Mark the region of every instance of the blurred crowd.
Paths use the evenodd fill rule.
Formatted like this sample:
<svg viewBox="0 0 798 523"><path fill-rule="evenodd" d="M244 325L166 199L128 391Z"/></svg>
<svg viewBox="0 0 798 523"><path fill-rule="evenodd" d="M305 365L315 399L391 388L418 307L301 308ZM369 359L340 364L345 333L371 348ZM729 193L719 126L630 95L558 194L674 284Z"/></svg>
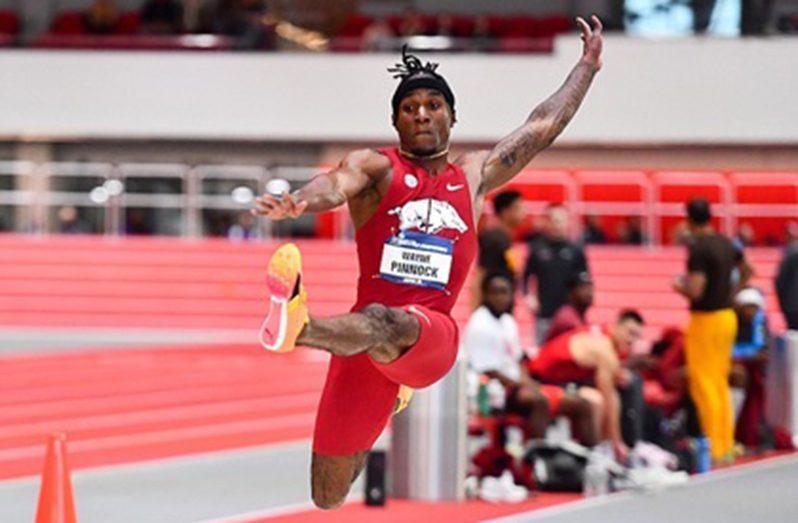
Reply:
<svg viewBox="0 0 798 523"><path fill-rule="evenodd" d="M596 489L589 475L596 454L628 470L645 469L671 475L677 470L695 473L731 463L746 454L793 447L790 435L768 424L765 413L768 364L776 338L771 332L764 293L749 284L754 271L745 254L746 242L724 237L712 228L710 203L698 198L686 204L684 245L688 255L684 272L674 276L673 288L691 312L688 325L665 327L654 340L643 340L646 311L627 304L609 325L594 325L589 318L596 290L583 243L603 243L587 228L581 242L569 237L569 211L562 205L548 205L535 233L521 237L527 248L517 241L525 216L520 193L506 190L493 198L495 222L481 230L478 275L473 292L475 309L462 336L471 371L471 434L480 437L471 457L472 491L487 500L515 500L520 488L557 490ZM782 312L790 329L798 329L798 235L787 246L774 282ZM531 315L533 347L524 347L517 317ZM582 445L583 455L564 444L575 441Z"/></svg>

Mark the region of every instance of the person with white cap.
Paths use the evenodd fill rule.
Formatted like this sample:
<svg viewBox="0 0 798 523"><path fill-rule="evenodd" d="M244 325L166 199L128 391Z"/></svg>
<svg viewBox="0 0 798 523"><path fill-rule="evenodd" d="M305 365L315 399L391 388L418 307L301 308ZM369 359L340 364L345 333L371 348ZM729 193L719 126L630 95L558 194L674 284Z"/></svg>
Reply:
<svg viewBox="0 0 798 523"><path fill-rule="evenodd" d="M734 305L738 320L738 330L733 350L733 364L730 379L730 385L744 389L745 398L735 426L735 440L750 448L756 448L762 445L761 437L765 411L765 375L767 354L770 338L763 294L758 288L748 287L735 294Z"/></svg>

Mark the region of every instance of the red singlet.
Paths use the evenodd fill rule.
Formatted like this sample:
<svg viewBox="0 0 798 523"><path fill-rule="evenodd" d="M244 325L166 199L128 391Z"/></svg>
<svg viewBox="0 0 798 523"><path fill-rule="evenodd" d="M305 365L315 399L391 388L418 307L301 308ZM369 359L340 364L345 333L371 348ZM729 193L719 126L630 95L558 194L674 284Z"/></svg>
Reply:
<svg viewBox="0 0 798 523"><path fill-rule="evenodd" d="M351 311L357 311L372 303L401 308L417 316L421 329L418 342L397 360L387 365L377 364L365 353L352 357L332 357L317 417L314 435L314 452L326 455L349 455L370 448L389 420L400 383L416 388L428 386L442 378L455 362L458 346L457 327L449 315L464 284L477 250L471 195L465 175L460 167L450 163L441 174L431 175L422 168L401 157L396 149L380 151L392 161L392 182L374 215L355 232L360 270L357 300Z"/></svg>

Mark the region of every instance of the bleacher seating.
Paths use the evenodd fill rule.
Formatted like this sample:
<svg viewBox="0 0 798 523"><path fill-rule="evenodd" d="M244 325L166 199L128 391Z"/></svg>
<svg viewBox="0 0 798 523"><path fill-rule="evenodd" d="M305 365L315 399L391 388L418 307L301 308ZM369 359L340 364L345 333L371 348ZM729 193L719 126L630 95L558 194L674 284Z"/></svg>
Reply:
<svg viewBox="0 0 798 523"><path fill-rule="evenodd" d="M218 240L193 241L145 238L117 240L87 237L29 237L0 235L0 324L8 326L199 328L256 330L266 310L265 264L276 243L234 243ZM654 337L664 326L685 324L687 314L685 304L669 287L673 276L684 272L684 249L678 248L593 247L587 252L596 284L596 303L590 314L591 321L610 322L621 307L639 307L648 320L648 333ZM311 311L321 316L345 312L354 301L357 269L353 243L319 240L299 242L304 254L305 280L309 287ZM753 283L765 291L774 327L784 327L771 286L780 251L773 249L751 249L750 256L757 273ZM464 325L471 310L469 292L465 288L453 313L456 320ZM525 339L531 339L531 320L520 302L516 311Z"/></svg>

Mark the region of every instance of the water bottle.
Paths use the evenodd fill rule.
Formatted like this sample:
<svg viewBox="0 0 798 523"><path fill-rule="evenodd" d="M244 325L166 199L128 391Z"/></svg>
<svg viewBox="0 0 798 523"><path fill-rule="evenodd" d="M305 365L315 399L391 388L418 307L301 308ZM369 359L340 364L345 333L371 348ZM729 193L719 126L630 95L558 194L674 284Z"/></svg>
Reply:
<svg viewBox="0 0 798 523"><path fill-rule="evenodd" d="M490 409L488 393L487 384L484 380L480 380L478 389L477 398L478 412L480 416L488 416L490 413Z"/></svg>
<svg viewBox="0 0 798 523"><path fill-rule="evenodd" d="M711 469L711 454L710 449L711 445L709 439L706 437L700 437L695 439L696 457L696 473L701 474L709 472Z"/></svg>

